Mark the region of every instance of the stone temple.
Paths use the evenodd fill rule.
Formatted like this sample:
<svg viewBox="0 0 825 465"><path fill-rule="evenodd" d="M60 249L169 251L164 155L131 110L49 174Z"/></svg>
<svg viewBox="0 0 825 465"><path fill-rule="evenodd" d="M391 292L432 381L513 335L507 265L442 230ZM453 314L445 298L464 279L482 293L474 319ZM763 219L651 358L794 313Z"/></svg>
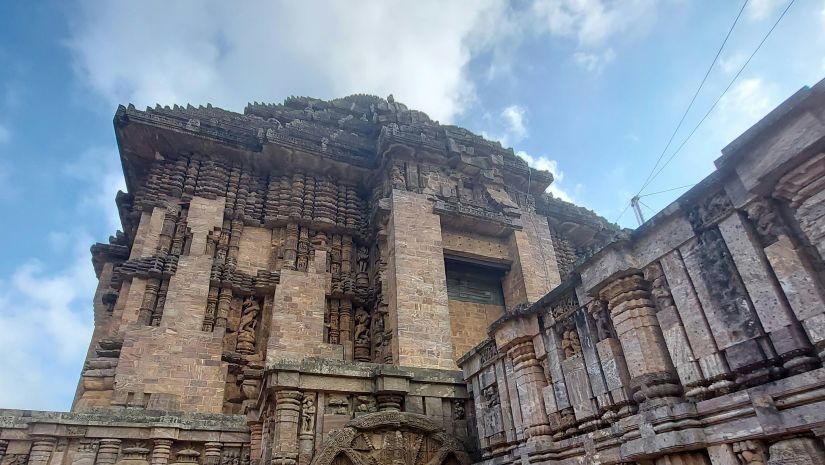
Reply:
<svg viewBox="0 0 825 465"><path fill-rule="evenodd" d="M281 104L249 104L241 114L210 107L119 108L113 120L128 190L116 198L124 231L90 249L99 284L94 300L94 331L71 412L0 410L0 456L3 465L504 465L553 464L738 465L825 464L825 105L825 81L795 94L722 150L717 170L635 231L622 230L591 212L545 194L552 174L531 169L511 151L459 127L442 125L390 98L356 95L329 101L294 96Z"/></svg>

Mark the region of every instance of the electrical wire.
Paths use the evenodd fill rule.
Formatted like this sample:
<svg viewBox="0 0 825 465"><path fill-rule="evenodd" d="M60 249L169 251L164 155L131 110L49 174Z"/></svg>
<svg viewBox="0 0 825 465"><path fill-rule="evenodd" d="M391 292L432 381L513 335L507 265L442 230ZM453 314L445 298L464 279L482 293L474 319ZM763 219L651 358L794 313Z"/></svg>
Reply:
<svg viewBox="0 0 825 465"><path fill-rule="evenodd" d="M695 186L698 183L695 183L687 185L672 188L647 194L639 195L640 199L642 197L650 196L662 193L664 193L672 191L691 187Z"/></svg>
<svg viewBox="0 0 825 465"><path fill-rule="evenodd" d="M722 93L716 100L710 108L679 146L676 150L666 161L658 171L653 176L648 183L652 182L667 166L681 150L690 139L696 131L716 107L727 92L732 86L758 51L766 41L790 8L794 4L795 0L791 0L773 25L762 39L754 51L744 63Z"/></svg>
<svg viewBox="0 0 825 465"><path fill-rule="evenodd" d="M695 102L697 97L707 80L711 72L743 12L749 1L745 0L737 14L724 39L694 94L689 104L683 113L676 127L670 137L667 143L654 164L636 195L639 195L652 181L651 177L669 148L685 119Z"/></svg>

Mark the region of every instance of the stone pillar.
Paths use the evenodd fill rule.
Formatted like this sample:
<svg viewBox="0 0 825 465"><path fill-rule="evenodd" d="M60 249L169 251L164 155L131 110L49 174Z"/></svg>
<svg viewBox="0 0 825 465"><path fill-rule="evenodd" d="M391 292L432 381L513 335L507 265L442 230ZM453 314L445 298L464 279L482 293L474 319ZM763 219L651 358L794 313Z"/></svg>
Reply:
<svg viewBox="0 0 825 465"><path fill-rule="evenodd" d="M258 422L248 424L250 432L250 465L260 465L262 453L261 453L263 424Z"/></svg>
<svg viewBox="0 0 825 465"><path fill-rule="evenodd" d="M655 312L650 292L650 284L638 273L613 280L602 292L602 300L607 300L613 325L621 344L631 378L630 387L636 401L646 407L650 401L673 399L680 395L681 389L674 375L673 364L665 347L665 343Z"/></svg>
<svg viewBox="0 0 825 465"><path fill-rule="evenodd" d="M525 434L529 439L542 436L549 436L551 431L545 408L543 395L544 389L547 385L544 371L536 357L535 350L532 339L513 344L507 351L508 356L512 358L515 378L515 384L520 395L519 402L522 415L522 420Z"/></svg>
<svg viewBox="0 0 825 465"><path fill-rule="evenodd" d="M690 452L674 453L659 457L654 460L654 465L711 465L708 455L703 451L694 451Z"/></svg>
<svg viewBox="0 0 825 465"><path fill-rule="evenodd" d="M688 341L687 334L674 304L674 300L660 263L655 261L644 269L645 279L652 284L651 293L656 304L657 311L656 316L661 327L664 339L680 380L685 389L685 396L692 399L705 397L707 390L701 371Z"/></svg>
<svg viewBox="0 0 825 465"><path fill-rule="evenodd" d="M380 393L376 396L379 411L401 411L401 405L403 401L403 396L399 394L384 393Z"/></svg>
<svg viewBox="0 0 825 465"><path fill-rule="evenodd" d="M160 439L154 439L152 452L150 461L151 465L167 465L170 457L170 451L173 441L170 439L158 438Z"/></svg>
<svg viewBox="0 0 825 465"><path fill-rule="evenodd" d="M825 453L821 444L815 438L801 437L780 440L770 445L769 450L767 465L825 465Z"/></svg>
<svg viewBox="0 0 825 465"><path fill-rule="evenodd" d="M757 218L757 211L764 220L751 221L758 227L752 229L747 227L741 214L734 213L726 218L719 224L719 228L745 287L761 324L771 341L784 367L792 372L804 371L807 364L809 370L816 361L809 357L812 348L800 326L796 321L775 280L770 274L770 267L763 252L763 245L776 240L773 235L758 226L769 220L767 216L774 216L768 201L756 201L749 205L750 217Z"/></svg>
<svg viewBox="0 0 825 465"><path fill-rule="evenodd" d="M33 441L28 460L28 465L47 465L56 445L56 438L38 438Z"/></svg>
<svg viewBox="0 0 825 465"><path fill-rule="evenodd" d="M276 442L273 448L272 461L272 465L297 465L298 451L297 435L302 394L296 390L283 390L276 393L275 421L276 437Z"/></svg>
<svg viewBox="0 0 825 465"><path fill-rule="evenodd" d="M680 320L685 330L690 347L708 384L708 389L716 394L724 394L734 387L733 375L718 348L697 293L679 250L674 250L662 257L660 263L663 270Z"/></svg>
<svg viewBox="0 0 825 465"><path fill-rule="evenodd" d="M6 453L8 445L8 441L6 440L0 440L0 463L2 463Z"/></svg>
<svg viewBox="0 0 825 465"><path fill-rule="evenodd" d="M95 465L113 465L117 460L120 451L121 439L101 439L99 443L98 452L95 462Z"/></svg>
<svg viewBox="0 0 825 465"><path fill-rule="evenodd" d="M784 339L790 339L780 346L790 351L799 346L784 366L792 372L797 372L813 368L816 364L807 357L809 347L807 343L812 343L821 358L825 361L825 298L822 293L816 277L782 217L775 202L768 199L759 199L745 207L756 237L764 250L764 255L778 282L779 286L786 297L790 311L783 306L790 318L796 317L802 326L794 325ZM793 346L788 342L795 342ZM806 335L809 341L805 341Z"/></svg>
<svg viewBox="0 0 825 465"><path fill-rule="evenodd" d="M160 285L160 280L156 278L148 278L146 281L146 287L142 301L138 311L138 324L143 325L150 325L155 306Z"/></svg>
<svg viewBox="0 0 825 465"><path fill-rule="evenodd" d="M222 443L218 442L208 442L204 444L204 465L219 465L221 460Z"/></svg>

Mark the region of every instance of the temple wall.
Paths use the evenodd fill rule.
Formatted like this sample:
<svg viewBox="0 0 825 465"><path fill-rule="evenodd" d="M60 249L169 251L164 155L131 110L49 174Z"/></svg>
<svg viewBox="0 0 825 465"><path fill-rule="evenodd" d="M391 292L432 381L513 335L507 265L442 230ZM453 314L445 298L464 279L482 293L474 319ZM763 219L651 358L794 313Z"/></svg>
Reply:
<svg viewBox="0 0 825 465"><path fill-rule="evenodd" d="M453 349L453 354L464 354L487 337L487 328L505 313L505 307L501 305L487 304L454 300L450 299L448 303L449 310Z"/></svg>
<svg viewBox="0 0 825 465"><path fill-rule="evenodd" d="M458 359L474 401L483 464L510 463L527 454L533 463L565 457L597 463L637 462L714 464L785 463L798 460L813 463L825 461L822 438L825 425L823 311L822 210L818 199L825 186L822 151L825 147L825 126L794 98L759 124L759 134L752 130L726 148L715 173L623 240L611 243L578 266L577 271L537 303L505 316L489 328L491 337ZM525 432L522 438L510 433L518 423ZM690 451L671 454L663 449ZM786 395L799 400L789 404Z"/></svg>
<svg viewBox="0 0 825 465"><path fill-rule="evenodd" d="M432 206L425 196L395 189L392 194L392 212L390 235L391 270L394 274L395 298L390 304L390 311L395 313L397 324L397 364L404 366L443 368L455 368L451 336L440 222L438 215L432 213Z"/></svg>
<svg viewBox="0 0 825 465"><path fill-rule="evenodd" d="M94 302L95 327L72 413L0 411L0 465L445 465L612 464L703 465L825 463L825 294L825 210L821 207L825 182L824 84L796 96L725 149L714 173L636 231L624 232L583 208L541 194L553 177L528 168L513 152L456 127L441 126L395 102L361 95L328 102L293 97L282 105L251 105L243 115L212 108L119 109L115 124L130 193L117 195L124 231L91 249L99 283Z"/></svg>

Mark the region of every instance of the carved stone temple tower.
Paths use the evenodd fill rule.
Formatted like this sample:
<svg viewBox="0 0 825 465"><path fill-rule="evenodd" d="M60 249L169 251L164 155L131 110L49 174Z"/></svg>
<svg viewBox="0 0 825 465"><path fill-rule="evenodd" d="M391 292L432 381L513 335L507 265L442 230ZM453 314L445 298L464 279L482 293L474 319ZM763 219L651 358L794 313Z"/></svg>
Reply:
<svg viewBox="0 0 825 465"><path fill-rule="evenodd" d="M212 107L119 107L114 121L128 192L116 196L124 231L91 248L99 285L94 300L95 328L71 413L0 410L0 465L374 465L683 464L688 465L825 464L825 294L825 83L803 89L723 150L717 171L634 232L622 231L589 211L543 194L553 179L550 173L532 170L510 150L458 127L441 125L393 100L360 94L330 101L293 97L280 104L249 104L242 115Z"/></svg>

